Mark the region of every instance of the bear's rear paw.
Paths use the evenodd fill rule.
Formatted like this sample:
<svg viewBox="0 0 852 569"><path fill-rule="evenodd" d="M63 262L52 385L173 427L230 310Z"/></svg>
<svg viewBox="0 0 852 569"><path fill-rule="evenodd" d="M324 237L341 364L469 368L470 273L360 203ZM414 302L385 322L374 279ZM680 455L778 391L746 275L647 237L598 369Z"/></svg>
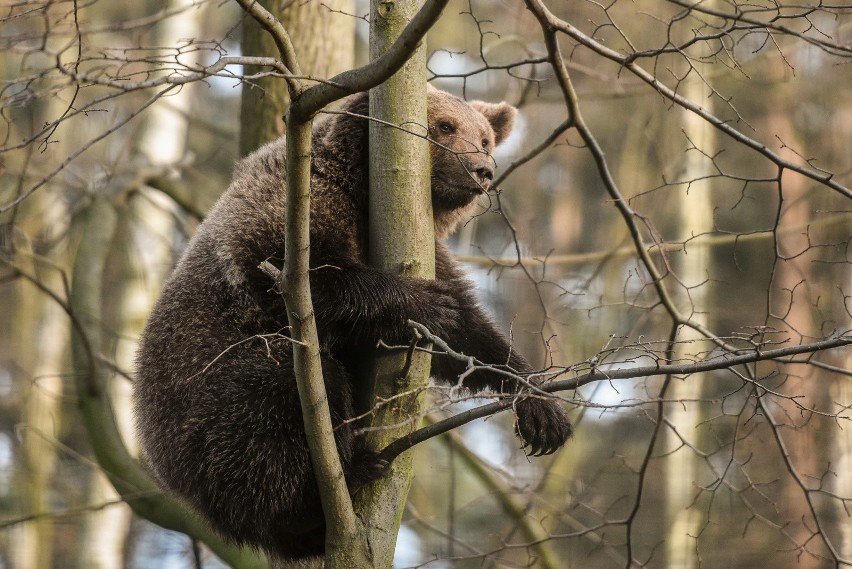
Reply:
<svg viewBox="0 0 852 569"><path fill-rule="evenodd" d="M367 447L366 445L360 444L354 449L354 453L346 474L347 485L351 493L353 493L362 486L380 477L386 473L389 465L388 461L380 457L380 453Z"/></svg>
<svg viewBox="0 0 852 569"><path fill-rule="evenodd" d="M555 400L530 397L519 402L516 406L517 417L516 422L516 433L521 438L524 448L528 447L527 456L539 456L553 453L561 447L572 434L572 426L565 414L564 410Z"/></svg>

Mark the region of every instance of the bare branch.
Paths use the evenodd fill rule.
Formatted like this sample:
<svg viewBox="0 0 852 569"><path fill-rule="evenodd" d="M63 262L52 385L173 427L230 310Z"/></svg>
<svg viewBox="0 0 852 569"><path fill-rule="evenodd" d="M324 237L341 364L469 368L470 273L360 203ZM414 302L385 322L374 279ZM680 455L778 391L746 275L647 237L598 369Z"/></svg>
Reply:
<svg viewBox="0 0 852 569"><path fill-rule="evenodd" d="M732 353L725 352L706 359L692 363L673 365L660 364L656 365L591 371L570 379L556 380L537 385L536 390L550 394L561 391L573 390L593 382L667 375L687 376L708 371L727 369L762 361L778 360L799 354L812 353L852 345L852 335L841 335L816 342L768 350L757 349ZM412 446L477 419L486 417L513 407L520 397L536 396L522 393L505 396L499 401L468 410L413 432L409 435L392 443L382 450L382 457L389 461ZM409 325L429 341L438 343L443 342L418 323L409 321ZM557 377L569 370L550 372L551 377ZM520 382L523 378L515 376Z"/></svg>

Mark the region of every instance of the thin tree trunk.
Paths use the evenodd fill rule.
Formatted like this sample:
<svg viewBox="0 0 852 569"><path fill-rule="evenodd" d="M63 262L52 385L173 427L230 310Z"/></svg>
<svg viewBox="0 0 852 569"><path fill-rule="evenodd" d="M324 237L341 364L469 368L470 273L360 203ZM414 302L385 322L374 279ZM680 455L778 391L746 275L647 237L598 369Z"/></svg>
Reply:
<svg viewBox="0 0 852 569"><path fill-rule="evenodd" d="M341 471L334 440L320 368L319 346L307 280L309 241L311 116L290 112L286 125L283 117L289 110L289 89L304 89L308 83L297 79L289 83L278 78L259 81L256 87L244 86L242 101L240 151L244 155L286 133L287 139L286 218L280 221L286 225L285 269L279 274L293 338L299 342L294 347L294 365L310 452L327 520L325 566L350 568L369 565L366 544L359 532L345 486L332 475ZM297 75L325 78L354 65L354 21L350 15L330 14L329 7L351 14L354 10L352 0L335 0L329 3L288 3L283 12L278 2L260 2L260 10L245 3L240 4L254 16L247 16L244 23L242 48L244 55L277 57ZM286 35L290 55L280 52L272 34L260 26L256 16L264 10L282 22ZM305 562L298 567L313 567L315 563ZM285 565L279 560L272 560L277 568ZM342 497L347 501L348 509L341 504Z"/></svg>
<svg viewBox="0 0 852 569"><path fill-rule="evenodd" d="M82 225L83 230L72 275L71 305L73 311L86 331L86 341L78 335L72 334L72 347L77 375L81 366L77 367L81 361L92 364L91 372L97 367L99 372L90 374L85 381L78 383L78 397L81 402L88 397L107 398L107 384L103 368L95 363L105 344L103 337L102 301L104 272L116 225L116 215L112 206L106 199L96 198L88 212L88 217ZM93 512L86 518L77 554L77 565L99 569L110 569L114 567L110 536L104 535L104 548L94 547L102 539L101 533L112 528L104 528L105 518L102 512ZM115 494L98 470L92 470L87 490L87 500L91 503L114 499ZM113 414L112 421L117 420Z"/></svg>
<svg viewBox="0 0 852 569"><path fill-rule="evenodd" d="M308 282L309 252L311 122L315 113L334 100L341 90L352 93L373 87L401 68L411 57L411 46L420 45L424 34L439 16L446 4L446 0L435 0L418 13L404 40L393 44L374 64L336 77L336 85L322 84L309 89L288 32L264 7L250 0L238 0L242 7L275 36L282 61L293 74L288 81L289 92L294 97L286 118L287 158L285 226L286 230L284 270L279 273L270 266L264 268L272 275L277 275L286 306L293 344L294 366L308 445L326 519L326 567L354 568L375 566L370 559L378 558L376 565L390 567L395 533L390 538L378 535L375 544L366 542L375 533L362 527L373 522L357 518L345 484L333 436L333 431L319 359L319 344ZM399 11L393 3L383 6L394 18ZM422 100L425 104L425 75L420 82ZM391 525L398 528L400 509ZM424 125L425 113L417 116Z"/></svg>
<svg viewBox="0 0 852 569"><path fill-rule="evenodd" d="M838 478L849 478L845 471L834 469L835 457L827 432L840 443L848 429L840 429L832 422L821 423L820 418L806 415L814 427L806 429L799 426L796 418L803 414L798 405L816 409L830 409L833 401L849 401L849 399L832 399L829 389L820 388L820 370L810 366L791 367L781 372L787 374L782 390L789 395L809 394L800 397L794 402L771 397L773 405L785 411L776 413L776 420L784 426L782 433L791 464L808 487L818 486L811 481L823 478L829 464L832 470L841 474ZM767 323L769 327L784 331L792 345L821 335L820 322L814 319L813 304L818 296L818 272L814 269L813 256L799 253L813 247L807 232L779 232L777 236L775 268L771 284L770 314ZM806 550L812 553L822 552L819 540L812 540L813 518L806 493L793 475L784 477L778 504L783 523L789 523L788 533L797 544L806 544ZM783 184L780 189L781 211L778 226L810 226L814 205L811 185L801 176L788 171L783 174ZM791 148L807 147L799 138L789 110L792 106L789 91L782 87L774 90L767 118L768 131ZM824 561L812 554L799 556L798 567L812 569L824 566ZM758 377L763 377L774 364L769 362L757 366ZM837 513L848 527L848 513L844 507ZM786 71L778 61L775 71L781 77Z"/></svg>
<svg viewBox="0 0 852 569"><path fill-rule="evenodd" d="M27 386L26 406L23 414L24 428L20 431L23 450L23 471L18 473L24 492L26 513L43 514L51 510L51 495L57 460L56 442L63 419L63 375L67 354L68 335L65 316L60 307L26 283L22 282L16 299L10 306L17 315L11 319L15 324L13 332L21 346L32 344L33 350L20 350L17 363L28 373L31 384ZM55 547L54 530L55 518L45 516L22 525L9 545L13 566L22 569L48 569L52 567ZM45 243L52 242L64 229L64 225L56 221L66 219L67 211L59 192L36 193L21 208L19 224L29 225L27 235L43 235ZM32 259L31 270L46 286L60 292L63 286L61 271L66 267L59 261L56 266L44 265L37 259ZM57 100L49 100L42 107L37 105L30 110L36 116L49 116L58 110ZM44 246L39 243L26 243L27 250L15 251L22 262L29 261L32 254ZM68 143L64 140L56 142L56 152L61 153Z"/></svg>
<svg viewBox="0 0 852 569"><path fill-rule="evenodd" d="M55 442L62 421L63 365L68 337L65 316L60 307L33 290L22 291L27 300L18 304L22 316L14 321L35 326L35 333L26 336L26 341L33 341L35 345L35 358L31 367L23 362L32 372L32 385L28 396L24 415L25 427L22 431L25 475L25 491L27 511L34 514L44 514L51 510L50 496L57 459ZM55 520L49 515L23 525L20 537L13 542L17 555L16 567L23 569L49 569L53 567L54 533ZM61 276L56 269L48 269L41 274L42 281L53 290L62 290ZM52 195L39 194L36 204L44 204L49 212L64 210L64 205ZM52 212L44 216L50 219L59 219ZM27 335L28 327L24 326L19 332Z"/></svg>
<svg viewBox="0 0 852 569"><path fill-rule="evenodd" d="M852 428L834 429L832 445L828 452L833 459L832 465L836 464L835 471L839 473L847 473L852 472ZM844 504L835 504L838 531L837 548L842 558L847 559L852 559L852 524L849 519L849 514ZM847 402L852 401L852 383L845 378L839 376L832 383L829 395L833 401L840 401ZM852 496L852 476L836 476L834 481L836 494L840 496ZM842 369L852 369L852 354L847 350L846 356L838 352L828 358L830 363ZM852 271L847 270L847 282L852 281Z"/></svg>
<svg viewBox="0 0 852 569"><path fill-rule="evenodd" d="M428 143L423 139L376 122L370 122L370 215L369 260L372 265L383 270L420 278L434 278L434 227L431 202ZM391 568L396 540L413 473L411 452L407 452L396 459L387 475L359 492L354 505L364 518L376 568ZM397 125L422 125L424 134L427 122L426 97L425 47L422 43L414 55L398 73L385 83L371 90L370 113L372 117ZM400 377L406 363L406 354L381 354L376 359L370 401L417 389L428 384L430 360L426 354L414 353L406 377ZM394 41L421 5L417 0L390 3L373 0L371 4L370 57L375 60ZM423 397L412 396L399 401L397 405L384 407L372 416L372 426L404 425L375 431L370 436L371 447L380 448L418 427L424 404Z"/></svg>
<svg viewBox="0 0 852 569"><path fill-rule="evenodd" d="M702 420L701 406L697 401L703 396L704 374L695 374L684 379L672 378L668 398L686 403L667 407L667 415L673 430L667 430L667 449L679 449L666 459L665 498L666 502L667 534L665 541L667 566L682 569L693 569L698 566L697 537L700 533L701 515L693 502L698 489L700 459L688 446L683 446L680 437L695 445L699 444L697 428ZM712 184L709 177L712 173L712 163L702 152L712 157L716 145L714 129L706 121L685 109L681 112L683 132L695 149L686 150L682 175L687 184L682 186L677 205L681 239L713 230ZM684 292L683 314L688 314L691 321L707 327L709 300L704 282L712 273L712 256L709 248L691 247L677 259L678 276L683 286L694 287ZM690 328L680 327L675 338L678 343L674 348L674 361L687 361L698 351L697 345L690 342L701 340L701 335ZM709 95L709 87L694 73L682 86L684 96L693 101L699 101L709 112L713 111L713 99Z"/></svg>
<svg viewBox="0 0 852 569"><path fill-rule="evenodd" d="M115 362L119 369L132 370L137 344L125 338L139 338L146 318L166 275L162 268L170 266L171 249L165 246L174 224L169 202L164 196L154 194L148 199L131 199L123 209L118 229L129 250L141 254L121 255L122 269L118 271L120 280L111 287L122 289L117 296L119 307L111 316L111 327L121 331L116 347ZM190 84L168 99L168 105L156 105L149 111L139 147L151 163L165 167L178 163L184 156L188 113L194 88ZM88 520L90 539L85 540L81 549L88 565L105 569L122 567L131 523L130 508L112 507L91 513ZM113 376L107 387L108 395L122 439L133 454L137 451L133 431L131 396L132 384L119 376ZM166 19L158 28L159 45L173 45L183 37L199 37L201 11L191 9L191 0L171 0L172 7L185 9L180 16ZM92 503L102 503L116 500L119 496L106 476L97 472L90 491Z"/></svg>

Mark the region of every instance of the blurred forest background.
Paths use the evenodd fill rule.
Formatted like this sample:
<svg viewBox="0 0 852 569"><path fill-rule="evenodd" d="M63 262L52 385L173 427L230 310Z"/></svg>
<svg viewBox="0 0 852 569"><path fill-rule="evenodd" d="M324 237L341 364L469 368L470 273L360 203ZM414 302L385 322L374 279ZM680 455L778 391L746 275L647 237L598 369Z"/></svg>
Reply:
<svg viewBox="0 0 852 569"><path fill-rule="evenodd" d="M487 304L529 359L562 380L587 372L720 359L723 353L815 344L850 334L852 314L852 6L839 1L550 1L555 35L543 34L535 0L453 0L427 38L432 83L468 99L507 100L521 109L516 134L495 154L501 177L477 216L451 239ZM80 360L95 359L126 446L134 448L129 399L136 339L160 287L200 219L227 186L234 161L254 145L240 148L240 133L249 116L273 107L262 98L240 103L269 70L212 64L242 55L243 13L230 1L1 1L0 6L0 475L0 569L224 566L204 546L134 515L102 473L79 410L87 388ZM529 460L518 449L507 413L474 423L416 447L416 474L398 545L398 567L813 568L852 566L852 350L847 346L710 371L595 381L561 394L578 428L574 439L553 457ZM353 42L340 63L322 53L305 55L332 66L312 71L323 78L366 60L367 3L307 1L297 8L316 11L320 28L292 28L295 39L321 48L332 34ZM435 389L432 420L482 402L461 399L447 406L446 391ZM280 131L280 116L262 123Z"/></svg>

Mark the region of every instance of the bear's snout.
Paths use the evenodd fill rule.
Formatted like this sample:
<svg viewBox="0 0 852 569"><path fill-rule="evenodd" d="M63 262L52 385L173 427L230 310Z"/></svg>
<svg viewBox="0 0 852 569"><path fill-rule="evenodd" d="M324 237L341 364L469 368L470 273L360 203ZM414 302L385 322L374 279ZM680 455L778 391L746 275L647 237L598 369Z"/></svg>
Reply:
<svg viewBox="0 0 852 569"><path fill-rule="evenodd" d="M488 163L483 163L478 166L474 171L481 184L482 183L486 183L486 181L490 182L493 178L494 172L493 167Z"/></svg>
<svg viewBox="0 0 852 569"><path fill-rule="evenodd" d="M490 155L476 155L468 158L466 169L478 184L484 189L488 189L490 183L493 179L494 175L494 167Z"/></svg>

